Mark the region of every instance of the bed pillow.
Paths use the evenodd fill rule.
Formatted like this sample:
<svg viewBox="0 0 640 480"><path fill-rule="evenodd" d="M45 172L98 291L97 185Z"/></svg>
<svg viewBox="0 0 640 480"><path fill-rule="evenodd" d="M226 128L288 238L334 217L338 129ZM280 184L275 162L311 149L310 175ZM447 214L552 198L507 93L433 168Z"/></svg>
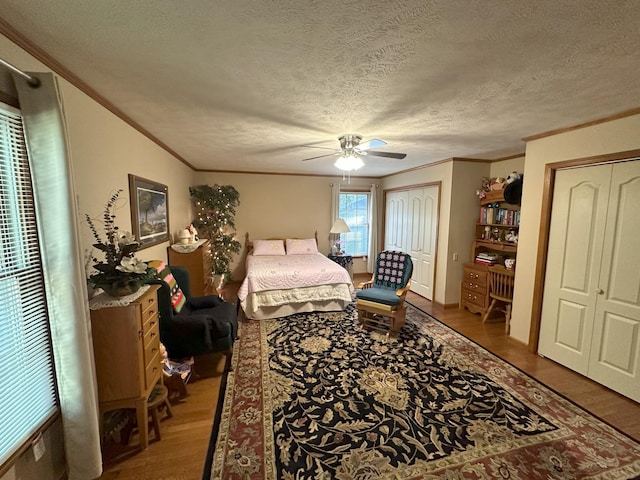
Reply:
<svg viewBox="0 0 640 480"><path fill-rule="evenodd" d="M253 240L253 256L278 255L285 255L285 252L283 240Z"/></svg>
<svg viewBox="0 0 640 480"><path fill-rule="evenodd" d="M287 255L306 255L317 254L318 252L316 240L313 237L308 239L286 239L286 251Z"/></svg>

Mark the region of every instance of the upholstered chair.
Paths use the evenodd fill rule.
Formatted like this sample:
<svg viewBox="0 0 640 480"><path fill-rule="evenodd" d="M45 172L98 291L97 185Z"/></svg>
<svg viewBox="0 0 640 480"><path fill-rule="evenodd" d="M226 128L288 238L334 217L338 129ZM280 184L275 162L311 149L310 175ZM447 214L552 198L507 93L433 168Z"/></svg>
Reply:
<svg viewBox="0 0 640 480"><path fill-rule="evenodd" d="M217 352L223 352L226 356L225 370L230 369L233 344L237 334L237 310L235 305L224 301L217 295L192 297L190 291L189 273L186 268L177 266L168 266L162 263L157 279L150 282L160 285L158 296L160 336L171 360ZM179 302L183 304L176 311L176 306ZM152 261L149 265L154 266Z"/></svg>

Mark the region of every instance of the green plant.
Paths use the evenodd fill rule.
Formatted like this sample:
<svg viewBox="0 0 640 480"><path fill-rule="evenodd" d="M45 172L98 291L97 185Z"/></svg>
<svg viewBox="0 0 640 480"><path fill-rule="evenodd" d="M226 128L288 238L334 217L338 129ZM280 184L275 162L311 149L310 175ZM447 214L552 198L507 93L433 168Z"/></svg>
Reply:
<svg viewBox="0 0 640 480"><path fill-rule="evenodd" d="M239 204L239 194L233 186L229 185L204 185L194 186L189 188L195 219L192 223L197 230L200 237L209 239L211 243L212 259L212 274L225 274L230 280L231 276L230 265L233 253L240 253L241 244L234 238L235 232L235 220L236 208Z"/></svg>
<svg viewBox="0 0 640 480"><path fill-rule="evenodd" d="M89 276L88 281L95 288L101 288L111 295L115 296L134 292L154 276L155 270L134 256L140 245L131 233L119 229L115 222L115 205L122 190L120 189L110 197L104 208L102 219L105 240L102 239L94 222L89 215L85 214L86 220L96 242L92 246L104 254L104 260L92 256L94 273Z"/></svg>

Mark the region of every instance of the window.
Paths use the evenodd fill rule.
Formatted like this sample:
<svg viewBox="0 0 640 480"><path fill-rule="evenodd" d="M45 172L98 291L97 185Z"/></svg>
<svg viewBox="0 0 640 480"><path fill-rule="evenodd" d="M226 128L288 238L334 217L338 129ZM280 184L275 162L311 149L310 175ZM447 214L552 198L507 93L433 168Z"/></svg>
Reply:
<svg viewBox="0 0 640 480"><path fill-rule="evenodd" d="M22 118L18 110L0 103L0 313L0 358L2 362L0 373L0 466L22 451L30 440L57 410L57 398L42 266L36 221L35 205L28 158L23 132Z"/></svg>
<svg viewBox="0 0 640 480"><path fill-rule="evenodd" d="M344 219L351 231L340 235L342 249L346 254L354 256L363 256L368 255L369 235L369 193L365 193L347 192L348 193L340 193L339 210L339 217Z"/></svg>

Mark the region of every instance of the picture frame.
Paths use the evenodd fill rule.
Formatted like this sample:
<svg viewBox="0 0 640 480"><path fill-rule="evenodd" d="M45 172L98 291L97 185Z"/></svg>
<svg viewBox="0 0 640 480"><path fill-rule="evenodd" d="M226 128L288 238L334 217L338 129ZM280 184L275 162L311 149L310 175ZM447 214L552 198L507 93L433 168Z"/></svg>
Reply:
<svg viewBox="0 0 640 480"><path fill-rule="evenodd" d="M129 174L129 186L132 232L140 246L139 250L165 242L170 240L169 217L168 187L157 182Z"/></svg>

